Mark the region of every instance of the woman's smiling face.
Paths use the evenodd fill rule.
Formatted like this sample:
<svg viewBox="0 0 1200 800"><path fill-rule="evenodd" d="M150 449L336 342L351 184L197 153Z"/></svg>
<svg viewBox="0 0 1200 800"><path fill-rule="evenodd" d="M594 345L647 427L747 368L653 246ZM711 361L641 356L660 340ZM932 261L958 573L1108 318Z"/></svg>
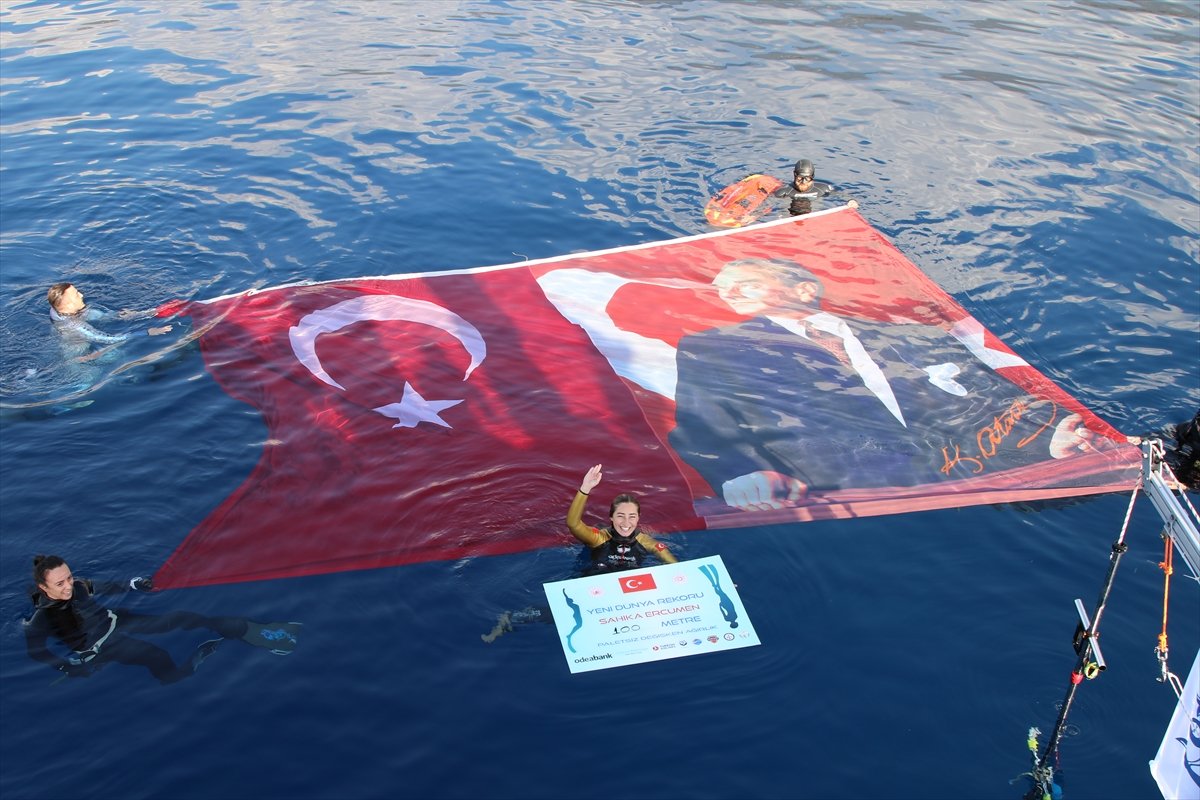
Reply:
<svg viewBox="0 0 1200 800"><path fill-rule="evenodd" d="M631 502L624 502L617 505L611 517L614 530L623 537L629 537L637 527L639 519L638 505Z"/></svg>

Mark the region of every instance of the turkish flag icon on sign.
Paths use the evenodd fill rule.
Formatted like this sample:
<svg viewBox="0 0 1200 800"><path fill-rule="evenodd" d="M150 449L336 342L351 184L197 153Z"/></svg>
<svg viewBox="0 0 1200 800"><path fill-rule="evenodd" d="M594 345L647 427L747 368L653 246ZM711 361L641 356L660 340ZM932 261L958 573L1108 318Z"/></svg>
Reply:
<svg viewBox="0 0 1200 800"><path fill-rule="evenodd" d="M628 593L649 590L657 588L652 574L648 573L623 577L618 579L623 593Z"/></svg>

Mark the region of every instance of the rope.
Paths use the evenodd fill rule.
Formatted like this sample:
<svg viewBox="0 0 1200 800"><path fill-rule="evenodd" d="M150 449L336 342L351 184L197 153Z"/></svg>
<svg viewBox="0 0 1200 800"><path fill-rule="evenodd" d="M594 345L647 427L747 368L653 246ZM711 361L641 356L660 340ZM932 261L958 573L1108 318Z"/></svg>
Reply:
<svg viewBox="0 0 1200 800"><path fill-rule="evenodd" d="M1137 483L1132 492L1130 500L1118 539L1118 543L1123 541L1129 526L1131 517L1138 494L1144 488L1144 475L1140 475L1138 479Z"/></svg>
<svg viewBox="0 0 1200 800"><path fill-rule="evenodd" d="M1155 652L1160 664L1161 673L1158 680L1171 686L1177 697L1181 699L1183 691L1182 684L1178 676L1171 672L1168 667L1168 659L1169 653L1167 627L1168 617L1170 579L1173 573L1173 540L1164 531L1164 560L1158 564L1164 572L1162 627Z"/></svg>
<svg viewBox="0 0 1200 800"><path fill-rule="evenodd" d="M1107 585L1102 593L1097 605L1091 627L1087 634L1089 638L1097 636L1101 617L1105 608L1108 592L1111 587L1111 580L1115 572L1116 560L1127 548L1124 542L1137 498L1144 485L1144 476L1139 476L1138 481L1131 494L1130 500L1118 537L1112 548L1114 560L1111 566ZM1084 653L1090 652L1089 646Z"/></svg>
<svg viewBox="0 0 1200 800"><path fill-rule="evenodd" d="M1162 628L1159 638L1159 648L1165 653L1168 649L1168 637L1167 633L1170 579L1173 573L1173 540L1168 536L1164 536L1165 543L1164 550L1164 560L1158 564L1164 572L1163 606L1162 615Z"/></svg>
<svg viewBox="0 0 1200 800"><path fill-rule="evenodd" d="M1081 645L1078 649L1078 658L1070 676L1070 682L1057 719L1044 751L1036 761L1032 774L1035 785L1026 796L1026 800L1043 800L1054 795L1053 770L1049 762L1056 753L1076 691L1085 678L1095 678L1100 672L1099 665L1092 661L1093 644L1097 639L1100 624L1121 556L1128 550L1125 540L1137 497L1144 486L1144 476L1140 476L1132 492L1120 532L1111 549L1109 568L1089 626L1082 634Z"/></svg>

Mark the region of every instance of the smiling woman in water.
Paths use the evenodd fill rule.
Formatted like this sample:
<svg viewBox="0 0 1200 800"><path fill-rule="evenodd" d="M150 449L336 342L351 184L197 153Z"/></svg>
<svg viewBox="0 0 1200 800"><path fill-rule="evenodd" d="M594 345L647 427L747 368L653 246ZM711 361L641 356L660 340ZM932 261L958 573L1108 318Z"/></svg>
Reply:
<svg viewBox="0 0 1200 800"><path fill-rule="evenodd" d="M586 574L637 568L651 553L664 563L677 563L676 559L663 543L657 541L640 529L640 503L632 494L620 494L613 499L609 511L610 525L603 528L593 528L582 521L582 516L589 494L602 479L602 465L596 464L586 473L568 511L567 526L573 536L590 548L592 563Z"/></svg>
<svg viewBox="0 0 1200 800"><path fill-rule="evenodd" d="M33 561L35 587L30 596L36 610L24 625L28 653L32 658L56 668L70 678L88 677L108 662L144 666L161 684L171 684L192 676L224 639L237 639L280 655L288 655L295 646L300 623L260 623L236 617L212 617L186 611L174 611L158 615L138 613L125 608L110 609L96 599L96 595L153 590L150 578L134 578L128 583L98 583L76 576L60 555L36 555ZM218 637L202 642L188 658L178 665L167 651L132 634L166 634L174 631L206 629Z"/></svg>
<svg viewBox="0 0 1200 800"><path fill-rule="evenodd" d="M610 525L603 528L594 528L583 522L582 516L589 494L602 479L602 464L596 464L586 473L568 511L567 526L573 536L590 549L591 564L583 572L584 576L607 572L617 572L642 566L647 557L652 555L665 563L677 563L677 559L664 544L651 537L640 529L640 502L632 494L619 494L611 501L609 512ZM513 624L537 621L552 622L552 613L546 607L531 607L517 612L504 612L490 632L480 636L485 643L491 643L506 632L513 630Z"/></svg>

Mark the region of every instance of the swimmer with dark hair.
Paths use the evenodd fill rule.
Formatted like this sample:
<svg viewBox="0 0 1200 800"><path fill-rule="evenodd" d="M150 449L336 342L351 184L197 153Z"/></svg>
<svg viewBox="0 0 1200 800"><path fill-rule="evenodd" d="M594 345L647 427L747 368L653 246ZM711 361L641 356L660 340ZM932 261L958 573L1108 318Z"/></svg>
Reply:
<svg viewBox="0 0 1200 800"><path fill-rule="evenodd" d="M612 500L609 510L610 525L598 529L586 524L582 518L589 494L602 479L602 465L596 464L586 473L567 513L567 527L573 536L589 548L590 564L583 572L584 576L639 568L651 555L663 563L677 563L678 559L672 554L665 544L654 539L640 528L640 501L631 494L619 494ZM520 611L501 614L496 624L488 634L480 635L483 641L489 643L512 629L514 623L537 622L552 622L552 615L547 607L531 607Z"/></svg>
<svg viewBox="0 0 1200 800"><path fill-rule="evenodd" d="M602 479L602 465L597 464L586 473L568 511L566 524L572 535L590 549L592 564L586 574L637 568L652 554L664 563L677 563L676 559L665 544L654 539L640 529L640 502L632 494L619 494L613 499L609 509L610 525L596 529L583 522L582 516L589 494Z"/></svg>
<svg viewBox="0 0 1200 800"><path fill-rule="evenodd" d="M96 595L153 590L150 579L136 577L127 584L94 582L74 576L61 556L40 554L33 559L34 590L31 596L35 609L32 617L24 623L28 655L61 671L69 678L87 677L104 664L112 662L146 667L161 684L171 684L192 676L224 639L238 639L283 656L295 647L300 622L263 624L240 618L206 616L181 610L161 615L147 615L123 609L110 609L97 601ZM187 660L178 665L164 649L132 636L205 628L219 637L202 642Z"/></svg>

